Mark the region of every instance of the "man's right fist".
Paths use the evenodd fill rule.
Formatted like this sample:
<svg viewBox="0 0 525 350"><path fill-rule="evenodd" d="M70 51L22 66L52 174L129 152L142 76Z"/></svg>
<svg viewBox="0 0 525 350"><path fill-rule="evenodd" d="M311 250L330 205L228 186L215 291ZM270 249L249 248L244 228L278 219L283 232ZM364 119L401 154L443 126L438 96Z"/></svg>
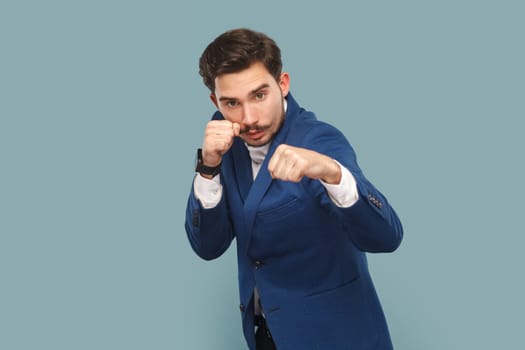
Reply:
<svg viewBox="0 0 525 350"><path fill-rule="evenodd" d="M234 137L239 136L240 132L240 125L226 120L213 120L208 123L205 132L202 151L203 164L210 167L218 166L222 162L222 157L231 147L233 143Z"/></svg>

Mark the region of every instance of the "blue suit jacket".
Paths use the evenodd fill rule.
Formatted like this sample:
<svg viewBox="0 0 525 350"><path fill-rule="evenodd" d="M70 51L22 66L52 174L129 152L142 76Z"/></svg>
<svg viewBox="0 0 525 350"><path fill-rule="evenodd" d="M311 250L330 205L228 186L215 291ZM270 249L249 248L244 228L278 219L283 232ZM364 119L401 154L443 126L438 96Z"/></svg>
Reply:
<svg viewBox="0 0 525 350"><path fill-rule="evenodd" d="M198 255L205 259L215 259L225 252L234 237L237 241L239 291L244 334L250 349L254 349L253 302L253 289L257 286L267 322L279 350L388 349L392 348L386 321L368 270L365 252L390 252L397 248L402 238L402 226L396 214L385 198L365 177L357 164L354 151L344 136L336 128L317 120L314 114L301 109L290 93L287 98L288 105L284 124L272 142L256 179L252 180L251 160L242 139L236 138L232 147L223 158L221 173L223 195L219 204L213 209L204 209L191 190L187 206L185 226L191 246ZM277 146L282 143L314 150L336 159L352 173L357 182L359 201L349 208L339 208L331 201L320 181L304 178L299 184L272 179L267 169L268 162ZM212 118L223 119L222 115L218 112Z"/></svg>

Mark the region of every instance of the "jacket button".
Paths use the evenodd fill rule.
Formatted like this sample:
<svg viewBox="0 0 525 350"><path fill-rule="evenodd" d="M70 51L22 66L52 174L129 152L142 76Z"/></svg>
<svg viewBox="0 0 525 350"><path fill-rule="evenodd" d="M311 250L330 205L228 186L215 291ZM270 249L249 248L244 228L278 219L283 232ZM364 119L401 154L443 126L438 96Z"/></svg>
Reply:
<svg viewBox="0 0 525 350"><path fill-rule="evenodd" d="M258 269L264 265L264 263L262 261L258 260L257 259L254 263L255 268Z"/></svg>
<svg viewBox="0 0 525 350"><path fill-rule="evenodd" d="M239 307L241 312L245 312L245 306L241 303Z"/></svg>
<svg viewBox="0 0 525 350"><path fill-rule="evenodd" d="M196 209L193 213L192 219L192 223L194 227L199 227L199 214L197 210Z"/></svg>
<svg viewBox="0 0 525 350"><path fill-rule="evenodd" d="M380 200L369 194L368 196L367 196L370 202L380 209L382 208L382 204Z"/></svg>

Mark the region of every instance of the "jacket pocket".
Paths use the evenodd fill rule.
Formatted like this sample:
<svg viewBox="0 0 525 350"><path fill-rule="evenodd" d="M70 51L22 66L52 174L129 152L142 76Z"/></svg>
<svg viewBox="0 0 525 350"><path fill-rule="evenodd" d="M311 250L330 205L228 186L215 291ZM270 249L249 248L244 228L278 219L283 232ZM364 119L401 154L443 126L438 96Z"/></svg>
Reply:
<svg viewBox="0 0 525 350"><path fill-rule="evenodd" d="M298 199L299 198L294 198L286 202L275 207L260 211L257 213L256 217L265 221L272 221L281 220L290 216L297 212L302 208Z"/></svg>
<svg viewBox="0 0 525 350"><path fill-rule="evenodd" d="M352 344L357 349L372 349L376 343L379 335L371 315L379 311L370 307L369 298L365 291L365 281L358 277L335 288L326 290L306 296L302 300L302 304L298 313L297 331L302 333L304 337L308 338L310 344L315 344L315 349L346 349L347 344Z"/></svg>

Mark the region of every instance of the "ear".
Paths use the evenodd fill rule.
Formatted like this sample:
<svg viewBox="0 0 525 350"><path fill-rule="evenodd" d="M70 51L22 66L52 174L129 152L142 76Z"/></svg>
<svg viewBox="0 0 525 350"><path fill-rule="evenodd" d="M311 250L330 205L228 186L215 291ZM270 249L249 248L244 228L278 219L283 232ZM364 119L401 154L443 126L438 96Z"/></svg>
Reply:
<svg viewBox="0 0 525 350"><path fill-rule="evenodd" d="M219 108L218 105L216 95L213 93L211 93L210 96L210 98L212 102L216 107L217 109Z"/></svg>
<svg viewBox="0 0 525 350"><path fill-rule="evenodd" d="M287 72L283 72L280 77L279 84L280 90L281 88L282 94L283 96L287 96L289 92L290 84L290 78L288 73Z"/></svg>

